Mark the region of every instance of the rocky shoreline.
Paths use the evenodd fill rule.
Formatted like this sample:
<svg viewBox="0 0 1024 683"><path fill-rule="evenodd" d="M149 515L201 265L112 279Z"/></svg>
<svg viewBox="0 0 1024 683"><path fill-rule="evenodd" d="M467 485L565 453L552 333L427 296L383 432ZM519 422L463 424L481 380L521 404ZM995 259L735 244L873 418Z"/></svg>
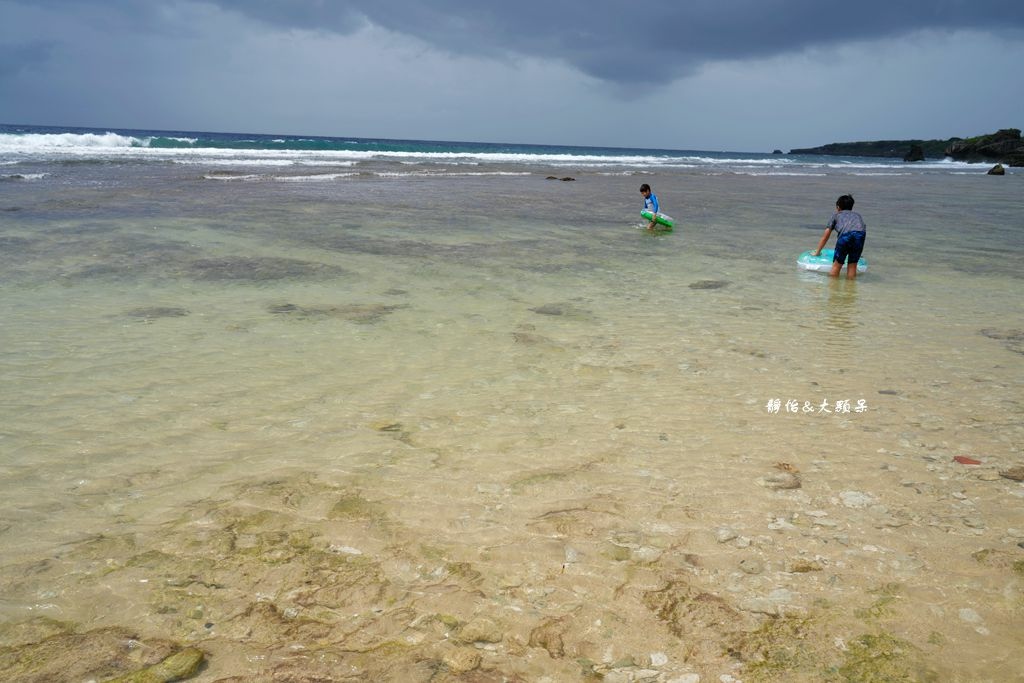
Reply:
<svg viewBox="0 0 1024 683"><path fill-rule="evenodd" d="M1019 167L1024 166L1024 141L1018 128L1001 129L996 133L969 138L951 138L947 140L891 140L831 143L823 146L790 150L789 154L810 154L900 158L909 162L950 157L955 160L976 163L989 162Z"/></svg>

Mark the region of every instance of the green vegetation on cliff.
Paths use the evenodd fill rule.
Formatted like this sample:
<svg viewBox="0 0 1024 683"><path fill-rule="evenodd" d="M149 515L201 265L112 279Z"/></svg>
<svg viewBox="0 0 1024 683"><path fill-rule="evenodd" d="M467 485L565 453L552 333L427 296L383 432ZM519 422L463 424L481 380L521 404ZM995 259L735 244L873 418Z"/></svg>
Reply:
<svg viewBox="0 0 1024 683"><path fill-rule="evenodd" d="M818 147L792 149L789 154L809 154L901 158L908 161L949 157L958 160L972 162L994 162L1015 166L1024 166L1024 143L1019 129L1001 129L996 133L964 139L955 137L947 140L890 140L832 143Z"/></svg>
<svg viewBox="0 0 1024 683"><path fill-rule="evenodd" d="M920 146L926 158L935 158L942 159L945 155L945 148L960 138L952 138L948 140L888 140L832 143L818 147L798 149L792 149L789 154L812 154L875 157L888 157L903 158L907 156L914 145Z"/></svg>

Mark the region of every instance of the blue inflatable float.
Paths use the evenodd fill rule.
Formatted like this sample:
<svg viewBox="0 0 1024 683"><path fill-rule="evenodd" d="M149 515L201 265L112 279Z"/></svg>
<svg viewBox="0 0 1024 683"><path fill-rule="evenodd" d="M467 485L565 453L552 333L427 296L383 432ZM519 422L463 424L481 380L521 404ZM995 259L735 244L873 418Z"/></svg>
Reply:
<svg viewBox="0 0 1024 683"><path fill-rule="evenodd" d="M824 248L819 256L811 256L811 250L803 252L797 259L798 267L804 270L819 272L830 272L833 264L834 250L829 248ZM857 272L862 273L866 271L868 266L866 259L862 257L857 264Z"/></svg>

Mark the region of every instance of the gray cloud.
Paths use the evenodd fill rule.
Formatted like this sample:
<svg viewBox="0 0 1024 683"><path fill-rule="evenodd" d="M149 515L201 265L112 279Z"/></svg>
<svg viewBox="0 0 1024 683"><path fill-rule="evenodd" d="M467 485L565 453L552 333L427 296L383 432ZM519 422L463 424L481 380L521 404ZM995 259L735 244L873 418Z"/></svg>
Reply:
<svg viewBox="0 0 1024 683"><path fill-rule="evenodd" d="M369 22L397 33L412 36L450 53L488 56L519 55L561 60L591 76L618 83L655 82L686 76L702 64L718 60L759 58L797 52L809 47L898 36L921 30L953 31L963 29L1003 32L1024 30L1024 3L1014 0L923 0L919 1L863 0L852 4L810 0L651 0L638 4L609 0L519 0L507 3L483 3L478 0L357 0L348 2L248 0L212 0L217 6L281 27L290 27L348 34Z"/></svg>
<svg viewBox="0 0 1024 683"><path fill-rule="evenodd" d="M0 43L0 79L18 74L44 64L49 58L53 49L53 44L46 41L32 41L25 43Z"/></svg>
<svg viewBox="0 0 1024 683"><path fill-rule="evenodd" d="M521 0L503 5L462 0L288 0L0 0L0 121L42 124L485 140L710 149L790 148L848 139L966 136L1020 124L1024 93L1014 85L1024 53L1024 1L869 0L841 9L820 0L652 0L636 5L606 0ZM856 92L854 107L825 107L839 84Z"/></svg>
<svg viewBox="0 0 1024 683"><path fill-rule="evenodd" d="M309 0L208 0L207 4L263 22L277 29L300 29L347 35L369 24L416 38L448 53L499 58L521 56L560 60L588 75L616 83L658 82L687 76L703 64L719 60L744 60L790 54L812 47L895 37L923 30L950 31L1024 32L1024 3L1017 0L861 0L844 4L819 0L652 0L637 4L613 0L520 0L505 3L471 0ZM82 12L89 5L106 17L119 13L121 21L145 25L150 31L162 31L161 11L195 2L189 0L149 3L130 0L33 0L33 6Z"/></svg>

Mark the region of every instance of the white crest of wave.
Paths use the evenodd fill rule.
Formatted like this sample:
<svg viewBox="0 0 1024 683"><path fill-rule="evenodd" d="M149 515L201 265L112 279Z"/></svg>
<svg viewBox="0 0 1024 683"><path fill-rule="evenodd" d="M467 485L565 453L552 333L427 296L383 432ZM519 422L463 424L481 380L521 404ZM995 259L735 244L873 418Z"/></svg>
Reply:
<svg viewBox="0 0 1024 683"><path fill-rule="evenodd" d="M62 150L72 151L76 149L108 150L143 147L148 146L150 140L108 132L102 134L88 133L82 134L70 133L48 134L0 134L0 151L21 152L32 152Z"/></svg>
<svg viewBox="0 0 1024 683"><path fill-rule="evenodd" d="M336 180L340 178L350 177L360 175L356 172L344 172L342 173L331 173L308 175L284 176L274 176L274 180L285 182L320 182Z"/></svg>

